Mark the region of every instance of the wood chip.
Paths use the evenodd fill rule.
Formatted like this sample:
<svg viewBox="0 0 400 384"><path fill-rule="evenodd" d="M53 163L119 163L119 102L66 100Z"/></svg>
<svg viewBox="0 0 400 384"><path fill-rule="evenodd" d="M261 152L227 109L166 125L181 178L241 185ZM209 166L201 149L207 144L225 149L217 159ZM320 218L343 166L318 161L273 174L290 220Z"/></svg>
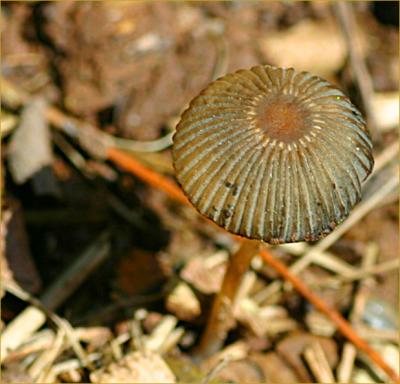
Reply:
<svg viewBox="0 0 400 384"><path fill-rule="evenodd" d="M89 375L92 382L111 383L132 383L136 382L143 383L175 383L175 377L171 370L161 357L157 353L151 352L144 353L136 351L125 356L120 360L118 362L112 363L106 367L93 372Z"/></svg>
<svg viewBox="0 0 400 384"><path fill-rule="evenodd" d="M180 276L200 291L206 294L210 294L218 292L221 286L226 267L226 261L228 258L228 254L224 251L220 251L209 257L195 257L191 259L183 269Z"/></svg>
<svg viewBox="0 0 400 384"><path fill-rule="evenodd" d="M166 303L166 308L175 315L181 320L190 321L199 316L201 311L200 303L196 296L190 287L184 282L180 282L173 290L167 298Z"/></svg>

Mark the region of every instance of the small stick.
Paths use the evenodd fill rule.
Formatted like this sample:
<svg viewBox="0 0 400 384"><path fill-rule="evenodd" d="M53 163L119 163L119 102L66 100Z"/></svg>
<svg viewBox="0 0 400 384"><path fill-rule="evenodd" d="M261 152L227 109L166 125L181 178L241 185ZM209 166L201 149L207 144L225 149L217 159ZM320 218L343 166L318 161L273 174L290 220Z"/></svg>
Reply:
<svg viewBox="0 0 400 384"><path fill-rule="evenodd" d="M232 308L235 297L239 287L239 283L246 272L249 268L252 259L257 253L260 245L260 241L248 240L244 240L240 246L239 250L233 254L227 268L221 288L216 297L213 303L206 329L201 339L197 354L201 358L210 356L219 350L222 346L228 331L232 323Z"/></svg>
<svg viewBox="0 0 400 384"><path fill-rule="evenodd" d="M322 348L320 342L316 341L306 348L304 352L304 356L312 372L319 383L333 383L335 382L333 374L328 362L324 351Z"/></svg>
<svg viewBox="0 0 400 384"><path fill-rule="evenodd" d="M76 370L80 368L84 368L80 360L74 358L74 359L67 360L56 364L51 368L51 373L55 376L56 376L64 372L72 370ZM99 353L93 353L89 355L88 356L88 357L91 362L95 362L97 360L101 359L102 355Z"/></svg>
<svg viewBox="0 0 400 384"><path fill-rule="evenodd" d="M65 344L65 330L59 329L52 345L39 356L34 362L31 366L28 371L29 375L33 378L35 382L40 382L43 380L38 380L41 376L45 375L62 350Z"/></svg>
<svg viewBox="0 0 400 384"><path fill-rule="evenodd" d="M354 364L357 352L354 346L346 342L345 344L341 360L338 367L338 378L339 382L350 382ZM365 303L365 290L372 280L366 279L361 282L355 297L352 310L349 317L350 321L354 324L359 323ZM365 256L362 261L362 269L372 267L378 254L378 247L374 244L370 244L367 248Z"/></svg>
<svg viewBox="0 0 400 384"><path fill-rule="evenodd" d="M360 44L357 26L352 6L353 4L340 1L335 4L336 13L339 19L349 52L351 68L353 69L355 77L355 82L360 92L365 112L368 118L369 125L375 140L380 142L381 138L379 130L378 132L377 120L374 112L372 100L374 92L372 79L369 73L365 62L360 51Z"/></svg>
<svg viewBox="0 0 400 384"><path fill-rule="evenodd" d="M161 189L171 197L175 200L180 202L184 204L189 204L187 199L177 185L173 181L168 179L157 173L151 171L145 167L139 162L132 157L114 148L108 148L107 155L108 159L121 166L128 171L134 174L142 180L146 182L150 185L156 188Z"/></svg>
<svg viewBox="0 0 400 384"><path fill-rule="evenodd" d="M224 356L203 378L200 383L201 384L207 384L229 363L230 359L228 354L228 356Z"/></svg>
<svg viewBox="0 0 400 384"><path fill-rule="evenodd" d="M354 345L348 342L347 341L344 345L340 363L339 363L337 371L337 376L338 382L343 383L349 383L351 379L351 376L357 351Z"/></svg>
<svg viewBox="0 0 400 384"><path fill-rule="evenodd" d="M105 260L109 253L110 247L109 232L105 231L94 240L68 269L58 278L40 298L41 301L48 309L53 310L61 305L75 290L90 274L99 264Z"/></svg>
<svg viewBox="0 0 400 384"><path fill-rule="evenodd" d="M357 330L361 336L367 340L374 341L383 341L398 344L400 344L399 336L399 332L394 329L378 329L369 327L362 325L357 326Z"/></svg>

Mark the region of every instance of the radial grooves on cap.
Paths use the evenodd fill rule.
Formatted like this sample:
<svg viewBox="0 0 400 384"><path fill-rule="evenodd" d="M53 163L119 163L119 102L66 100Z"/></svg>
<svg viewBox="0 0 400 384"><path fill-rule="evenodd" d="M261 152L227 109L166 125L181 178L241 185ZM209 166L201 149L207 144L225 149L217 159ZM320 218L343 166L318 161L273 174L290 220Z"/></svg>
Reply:
<svg viewBox="0 0 400 384"><path fill-rule="evenodd" d="M194 99L187 110L183 113L174 137L173 156L177 178L189 199L199 211L230 231L243 236L260 239L274 244L307 240L316 240L329 232L349 214L351 208L360 200L361 184L373 168L372 144L362 116L341 91L326 81L308 73L268 66L259 66L227 75L213 82ZM273 110L263 108L268 105L279 105L283 112L273 115ZM295 105L292 110L285 105ZM269 124L278 124L271 128Z"/></svg>

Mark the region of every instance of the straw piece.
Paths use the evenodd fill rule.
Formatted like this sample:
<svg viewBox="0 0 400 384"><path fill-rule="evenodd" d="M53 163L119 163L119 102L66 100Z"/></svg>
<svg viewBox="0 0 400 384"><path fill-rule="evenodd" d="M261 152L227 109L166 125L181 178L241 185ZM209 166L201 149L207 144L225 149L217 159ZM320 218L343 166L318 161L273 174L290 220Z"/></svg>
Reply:
<svg viewBox="0 0 400 384"><path fill-rule="evenodd" d="M324 351L320 343L317 341L312 343L309 347L307 347L304 353L305 360L306 360L312 372L320 384L321 383L333 383L335 382L333 374Z"/></svg>

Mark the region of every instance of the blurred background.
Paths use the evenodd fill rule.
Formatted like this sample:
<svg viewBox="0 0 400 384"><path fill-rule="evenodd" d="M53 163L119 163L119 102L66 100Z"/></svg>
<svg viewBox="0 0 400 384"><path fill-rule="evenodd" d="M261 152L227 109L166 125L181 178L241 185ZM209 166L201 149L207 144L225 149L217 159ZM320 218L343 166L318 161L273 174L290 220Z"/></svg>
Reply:
<svg viewBox="0 0 400 384"><path fill-rule="evenodd" d="M262 293L279 276L256 258L243 292L243 302L235 313L234 326L220 354L199 365L189 359L205 323L213 294L218 291L230 252L236 248L232 237L216 232L191 208L180 205L106 156L102 139L148 168L173 180L170 146L174 127L191 99L213 80L229 72L263 63L315 73L340 87L364 114L373 137L376 168L365 187L363 202L348 230L323 251L319 262L308 267L299 275L318 295L352 321L355 329L392 365L398 369L398 239L399 11L397 1L323 2L200 2L6 2L1 3L1 107L2 165L1 180L2 209L1 224L2 330L11 352L3 353L3 381L82 382L158 381L180 381L192 381L209 376L209 380L241 382L326 382L327 378L345 382L385 382L386 376L347 344L334 325L289 287L270 296ZM307 252L316 244L270 247L275 256L289 265ZM304 358L304 349L316 341L325 357L325 366L316 357ZM140 355L142 343L155 352L152 358ZM225 348L230 348L235 358L224 359ZM31 305L40 315L23 312ZM38 298L47 309L34 302L30 295Z"/></svg>

